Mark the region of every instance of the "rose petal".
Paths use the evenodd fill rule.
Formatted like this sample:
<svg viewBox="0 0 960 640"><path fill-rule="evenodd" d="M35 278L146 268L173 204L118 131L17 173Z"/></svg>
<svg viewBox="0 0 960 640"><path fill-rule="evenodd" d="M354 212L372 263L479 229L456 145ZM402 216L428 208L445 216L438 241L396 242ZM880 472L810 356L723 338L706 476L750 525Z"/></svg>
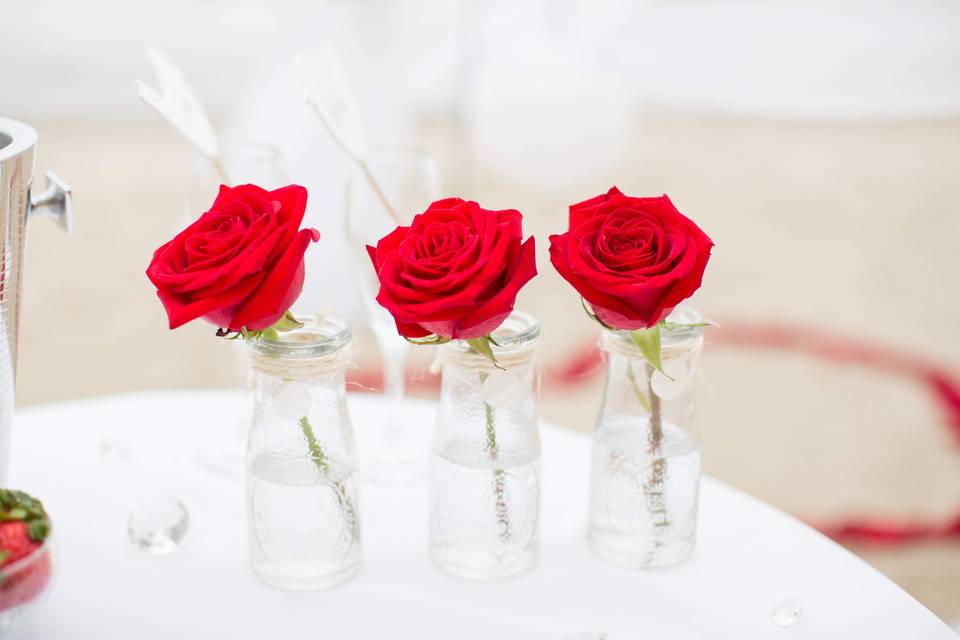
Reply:
<svg viewBox="0 0 960 640"><path fill-rule="evenodd" d="M231 323L230 328L235 329L242 327L252 330L258 330L271 325L287 311L299 295L302 289L304 277L303 255L311 242L319 241L319 232L309 228L300 230L256 292L248 298L238 310Z"/></svg>

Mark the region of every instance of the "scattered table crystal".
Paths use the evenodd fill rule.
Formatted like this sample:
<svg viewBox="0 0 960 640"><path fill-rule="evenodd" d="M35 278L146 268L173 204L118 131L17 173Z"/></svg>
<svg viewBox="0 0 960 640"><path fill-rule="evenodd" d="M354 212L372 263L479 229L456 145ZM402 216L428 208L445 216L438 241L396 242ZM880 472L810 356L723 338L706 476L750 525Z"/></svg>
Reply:
<svg viewBox="0 0 960 640"><path fill-rule="evenodd" d="M799 598L793 597L788 597L775 606L771 612L771 617L774 623L781 627L790 627L797 623L804 614L804 604Z"/></svg>
<svg viewBox="0 0 960 640"><path fill-rule="evenodd" d="M572 635L567 636L562 640L610 640L610 639L607 633L602 631L589 630L578 632Z"/></svg>
<svg viewBox="0 0 960 640"><path fill-rule="evenodd" d="M128 523L128 531L130 539L140 550L153 555L161 555L170 553L175 550L187 531L189 520L187 508L180 500L170 496L162 496L153 498L137 507L130 515Z"/></svg>
<svg viewBox="0 0 960 640"><path fill-rule="evenodd" d="M106 460L127 460L130 456L130 449L125 443L111 439L105 438L101 438L99 445L99 455Z"/></svg>

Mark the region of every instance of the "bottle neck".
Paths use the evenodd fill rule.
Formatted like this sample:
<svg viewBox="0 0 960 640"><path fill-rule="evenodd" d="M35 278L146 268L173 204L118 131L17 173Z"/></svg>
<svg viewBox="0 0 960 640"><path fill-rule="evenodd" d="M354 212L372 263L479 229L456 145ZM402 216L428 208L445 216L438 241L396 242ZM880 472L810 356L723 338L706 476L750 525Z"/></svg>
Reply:
<svg viewBox="0 0 960 640"><path fill-rule="evenodd" d="M319 356L307 357L292 357L274 354L265 354L255 350L251 351L251 367L258 377L277 378L287 381L343 381L346 368L350 361L351 351L348 345L331 353Z"/></svg>
<svg viewBox="0 0 960 640"><path fill-rule="evenodd" d="M602 346L607 362L607 378L600 420L601 425L627 418L634 427L656 430L668 423L685 428L692 422L694 402L695 378L703 342L702 332L685 331L681 336L671 336L665 331L662 342L661 361L663 372L656 371L630 339L628 332L616 332L604 331Z"/></svg>
<svg viewBox="0 0 960 640"><path fill-rule="evenodd" d="M502 369L495 368L488 359L477 354L467 353L451 343L441 347L440 360L443 365L441 395L433 444L435 451L459 451L465 455L475 455L479 459L527 459L536 456L539 446L536 431L536 419L534 393L536 374L533 345L519 353L495 353Z"/></svg>

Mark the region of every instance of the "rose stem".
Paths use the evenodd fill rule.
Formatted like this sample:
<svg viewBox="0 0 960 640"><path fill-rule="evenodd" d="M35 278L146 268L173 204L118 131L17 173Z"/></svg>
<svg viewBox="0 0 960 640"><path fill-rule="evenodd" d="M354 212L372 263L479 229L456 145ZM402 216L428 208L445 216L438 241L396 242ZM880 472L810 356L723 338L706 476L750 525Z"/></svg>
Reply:
<svg viewBox="0 0 960 640"><path fill-rule="evenodd" d="M507 507L505 495L505 472L497 467L494 471L495 511L497 521L500 526L500 539L508 539L510 535L509 513ZM486 447L492 460L497 461L498 447L495 428L495 417L494 408L484 400L483 402L485 413L487 442ZM480 375L481 386L489 374L483 371Z"/></svg>
<svg viewBox="0 0 960 640"><path fill-rule="evenodd" d="M654 372L653 366L648 363L646 368L650 416L650 444L649 451L654 457L649 478L644 486L648 507L655 518L654 525L660 527L670 526L664 491L664 484L667 462L661 453L663 434L662 412L660 398L653 390L652 379Z"/></svg>
<svg viewBox="0 0 960 640"><path fill-rule="evenodd" d="M326 479L329 475L329 464L327 457L315 435L307 416L303 416L298 423L306 439L311 458ZM345 513L349 526L353 529L356 523L356 513L342 480L338 480L333 483L337 491L337 499Z"/></svg>

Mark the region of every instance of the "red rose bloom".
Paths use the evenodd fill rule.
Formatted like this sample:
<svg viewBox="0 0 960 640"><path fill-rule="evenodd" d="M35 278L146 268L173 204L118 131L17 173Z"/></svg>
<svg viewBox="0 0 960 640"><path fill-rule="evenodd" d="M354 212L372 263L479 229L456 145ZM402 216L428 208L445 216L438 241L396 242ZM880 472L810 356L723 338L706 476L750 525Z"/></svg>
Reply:
<svg viewBox="0 0 960 640"><path fill-rule="evenodd" d="M491 211L483 209L475 202L449 198L435 202L423 213L415 216L409 227L399 227L379 241L376 247L366 247L381 284L377 301L393 315L400 335L409 338L422 338L433 334L454 339L466 339L485 336L498 327L513 309L519 289L536 275L534 241L532 237L522 242L522 215L516 210Z"/></svg>
<svg viewBox="0 0 960 640"><path fill-rule="evenodd" d="M704 232L675 208L667 196L647 198L628 197L613 186L609 192L570 207L569 230L564 234L550 236L551 262L562 277L570 283L591 306L601 322L617 329L632 330L652 327L665 318L678 303L692 295L700 286L713 243Z"/></svg>
<svg viewBox="0 0 960 640"><path fill-rule="evenodd" d="M170 241L156 250L146 274L155 286L167 313L171 330L201 316L218 327L238 331L242 328L253 331L271 326L289 309L302 290L305 273L303 256L309 244L320 239L316 229L299 229L305 210L308 190L295 184L271 192L250 184L235 187L222 186L210 210Z"/></svg>

